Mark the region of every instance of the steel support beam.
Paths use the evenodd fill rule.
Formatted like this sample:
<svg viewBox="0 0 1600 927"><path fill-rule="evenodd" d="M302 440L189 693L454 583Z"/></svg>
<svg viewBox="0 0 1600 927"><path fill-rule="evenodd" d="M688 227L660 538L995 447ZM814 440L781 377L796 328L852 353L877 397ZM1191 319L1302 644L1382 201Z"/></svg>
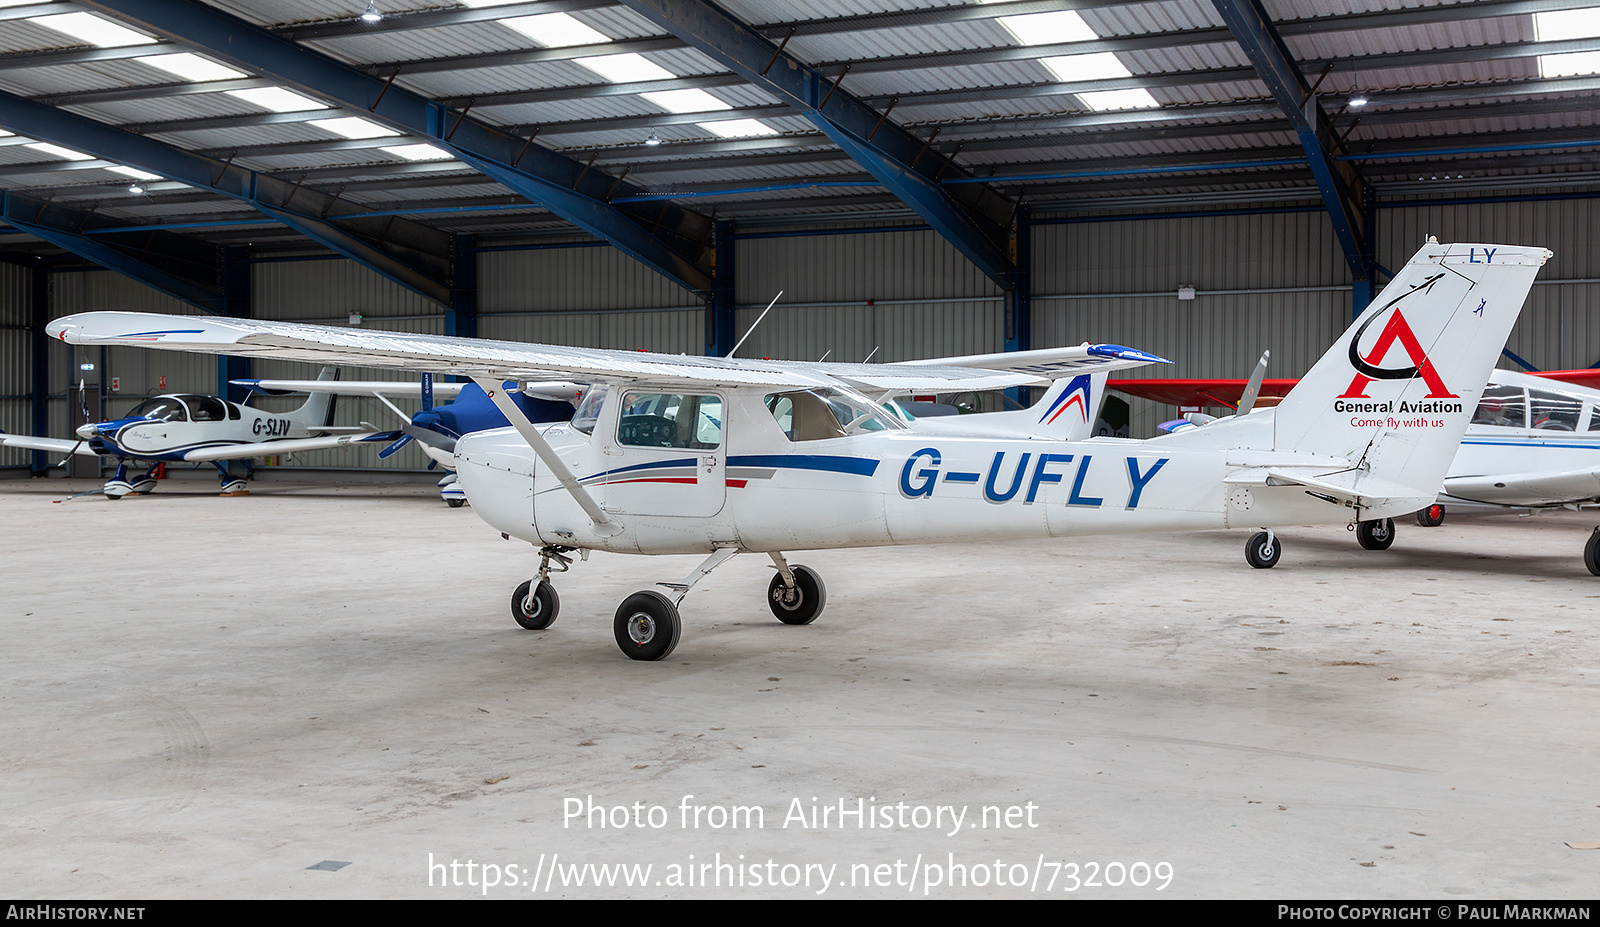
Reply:
<svg viewBox="0 0 1600 927"><path fill-rule="evenodd" d="M158 230L145 230L118 236L90 236L87 231L118 226L117 220L96 217L88 212L0 190L0 221L208 312L223 313L222 292L216 281L219 267L216 249L191 239Z"/></svg>
<svg viewBox="0 0 1600 927"><path fill-rule="evenodd" d="M49 274L42 262L32 268L30 276L30 341L32 385L32 435L44 436L49 434L49 367L50 345L46 327L50 320L49 303ZM32 476L41 477L48 475L49 461L45 451L35 451L30 455Z"/></svg>
<svg viewBox="0 0 1600 927"><path fill-rule="evenodd" d="M682 39L721 66L795 108L1004 289L1011 289L1014 267L1008 253L1009 221L1014 205L985 186L942 187L942 177L967 175L953 160L903 128L838 86L839 75L825 76L708 0L624 0L625 6Z"/></svg>
<svg viewBox="0 0 1600 927"><path fill-rule="evenodd" d="M1330 120L1260 0L1212 0L1215 7L1295 131L1315 179L1354 281L1367 280L1371 277L1370 256L1365 241L1365 217L1361 208L1361 181L1355 170L1334 160L1339 153Z"/></svg>
<svg viewBox="0 0 1600 927"><path fill-rule="evenodd" d="M240 200L294 230L436 302L448 303L448 236L405 219L347 218L346 214L362 211L357 204L339 202L338 197L215 159L205 157L77 115L9 94L0 93L0 127L150 172L213 193Z"/></svg>
<svg viewBox="0 0 1600 927"><path fill-rule="evenodd" d="M707 322L706 355L718 357L727 356L736 342L736 304L735 271L737 241L733 222L717 222L715 233L715 274L711 297L707 306Z"/></svg>
<svg viewBox="0 0 1600 927"><path fill-rule="evenodd" d="M250 250L247 246L229 246L220 249L221 314L231 318L251 318L253 313L252 265L248 261ZM249 397L249 390L232 385L233 380L250 379L252 375L252 358L229 355L217 355L218 396L239 403L245 402Z"/></svg>
<svg viewBox="0 0 1600 927"><path fill-rule="evenodd" d="M616 247L688 289L704 293L710 287L708 240L711 220L670 203L623 207L611 205L610 198L643 192L625 182L486 123L321 54L194 0L87 0L82 5L164 38L204 50L207 55L287 87L331 102L442 147L474 169ZM438 301L449 303L446 291Z"/></svg>
<svg viewBox="0 0 1600 927"><path fill-rule="evenodd" d="M1018 207L1012 243L1016 270L1014 276L1015 286L1004 294L1004 351L1030 351L1033 347L1032 332L1031 281L1032 253L1032 226L1031 206L1023 205ZM1014 399L1024 405L1030 405L1032 389L1028 387L1017 387L1011 391Z"/></svg>
<svg viewBox="0 0 1600 927"><path fill-rule="evenodd" d="M479 283L477 240L473 235L458 234L453 236L452 251L451 302L445 316L445 334L449 336L474 338L478 337Z"/></svg>

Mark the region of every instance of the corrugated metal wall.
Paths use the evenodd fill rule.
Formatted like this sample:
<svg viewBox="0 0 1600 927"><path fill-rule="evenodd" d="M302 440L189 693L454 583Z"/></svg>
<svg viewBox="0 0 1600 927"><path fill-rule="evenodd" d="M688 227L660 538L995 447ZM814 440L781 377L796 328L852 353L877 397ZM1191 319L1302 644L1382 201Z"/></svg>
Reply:
<svg viewBox="0 0 1600 927"><path fill-rule="evenodd" d="M857 362L873 353L873 360L887 362L1003 350L1002 307L999 289L947 242L932 231L896 232L748 239L737 241L736 296L736 338L743 336L781 289L782 298L741 349L741 355L815 361L830 351L829 360Z"/></svg>
<svg viewBox="0 0 1600 927"><path fill-rule="evenodd" d="M1170 357L1174 366L1132 371L1128 375L1244 377L1264 348L1273 350L1272 376L1298 376L1337 338L1350 316L1348 271L1324 214L1314 211L1227 216L1038 224L1034 232L1033 337L1039 347L1094 341L1126 344ZM1002 350L1002 304L998 289L931 230L743 238L736 243L737 335L742 337L780 288L785 296L740 351L744 356L853 360L898 360ZM479 332L485 338L699 354L705 346L705 311L698 299L608 247L575 247L480 254ZM1558 255L1542 273L1509 348L1539 368L1580 367L1600 362L1600 199L1381 208L1374 224L1380 264L1398 267L1430 233L1445 239L1546 245ZM262 318L344 324L351 311L363 313L363 327L442 333L440 309L372 272L338 259L257 263L253 268L255 314ZM120 376L123 393L107 402L112 415L155 390L156 376L167 375L169 391L215 391L216 365L212 358L125 349L110 352L105 377ZM52 273L50 304L56 315L97 308L188 313L184 305L109 272ZM26 270L0 265L0 396L23 396L31 389L27 347L28 283ZM426 459L410 448L380 465L372 448L307 455L297 466L421 468ZM338 422L393 425L393 413L370 399L342 402ZM65 345L52 346L52 392L63 395L81 360ZM30 430L27 399L0 398L0 428ZM1138 401L1132 431L1148 435L1173 410ZM257 361L257 377L314 377L313 365ZM52 402L52 435L66 434L66 400ZM395 378L381 370L346 370L345 379ZM1187 284L1200 293L1194 301L1178 301L1176 291ZM273 408L293 406L299 399L265 400ZM0 463L25 461L15 451Z"/></svg>
<svg viewBox="0 0 1600 927"><path fill-rule="evenodd" d="M1546 246L1556 255L1540 272L1518 324L1507 343L1508 349L1540 369L1569 369L1600 365L1600 199L1503 203L1484 203L1386 209L1379 212L1377 251L1380 262L1391 268L1405 261L1430 233L1443 241L1466 241ZM1508 360L1501 364L1509 369L1523 369Z"/></svg>
<svg viewBox="0 0 1600 927"><path fill-rule="evenodd" d="M32 366L30 320L31 270L11 264L0 264L0 429L12 433L30 434L32 430ZM30 461L28 452L15 449L0 449L0 467L27 465Z"/></svg>

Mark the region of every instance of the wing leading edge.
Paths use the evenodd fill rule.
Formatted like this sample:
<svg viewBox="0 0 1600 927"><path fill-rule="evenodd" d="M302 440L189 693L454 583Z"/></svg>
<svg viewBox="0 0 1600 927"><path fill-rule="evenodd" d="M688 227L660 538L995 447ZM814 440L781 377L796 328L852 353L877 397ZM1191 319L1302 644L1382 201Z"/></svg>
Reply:
<svg viewBox="0 0 1600 927"><path fill-rule="evenodd" d="M880 389L938 392L1040 385L1078 369L1106 370L1163 361L1148 354L1114 346L1091 346L946 359L912 364L843 364L669 355L307 325L298 323L118 312L95 312L68 316L48 324L49 336L74 344L116 345L449 373L493 379L569 379L582 382L648 380L667 383L794 388L843 384Z"/></svg>

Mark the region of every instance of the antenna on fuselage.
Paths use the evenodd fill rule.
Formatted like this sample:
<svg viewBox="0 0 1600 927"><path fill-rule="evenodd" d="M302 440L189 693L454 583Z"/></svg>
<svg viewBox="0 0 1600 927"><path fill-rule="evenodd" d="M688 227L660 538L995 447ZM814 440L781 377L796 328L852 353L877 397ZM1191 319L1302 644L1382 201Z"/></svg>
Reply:
<svg viewBox="0 0 1600 927"><path fill-rule="evenodd" d="M784 294L781 289L758 318L728 353L726 357L732 357L758 326L778 300Z"/></svg>

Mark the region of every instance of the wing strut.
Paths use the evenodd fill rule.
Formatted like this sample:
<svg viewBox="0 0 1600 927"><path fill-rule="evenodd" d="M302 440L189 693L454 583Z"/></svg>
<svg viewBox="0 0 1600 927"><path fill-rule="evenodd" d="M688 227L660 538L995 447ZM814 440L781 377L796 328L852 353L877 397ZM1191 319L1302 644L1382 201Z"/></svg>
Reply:
<svg viewBox="0 0 1600 927"><path fill-rule="evenodd" d="M608 538L623 531L622 525L605 513L539 433L517 404L505 393L501 380L474 376L472 378L482 389L590 518L597 533Z"/></svg>

